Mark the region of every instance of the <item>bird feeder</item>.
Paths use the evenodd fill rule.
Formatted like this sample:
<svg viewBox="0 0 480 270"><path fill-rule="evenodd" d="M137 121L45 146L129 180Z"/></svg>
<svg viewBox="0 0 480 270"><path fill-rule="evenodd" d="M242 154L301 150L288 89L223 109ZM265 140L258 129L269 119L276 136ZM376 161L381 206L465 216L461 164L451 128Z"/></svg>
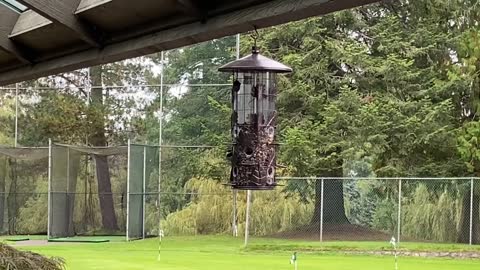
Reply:
<svg viewBox="0 0 480 270"><path fill-rule="evenodd" d="M231 131L233 143L231 151L228 155L232 164L230 180L230 184L234 189L247 190L271 190L277 185L275 176L276 170L276 129L278 113L276 109L277 87L277 73L291 73L292 69L278 62L261 55L255 45L250 55L227 64L219 68L219 72L231 72L233 76L233 85L231 93L232 112L231 123Z"/></svg>

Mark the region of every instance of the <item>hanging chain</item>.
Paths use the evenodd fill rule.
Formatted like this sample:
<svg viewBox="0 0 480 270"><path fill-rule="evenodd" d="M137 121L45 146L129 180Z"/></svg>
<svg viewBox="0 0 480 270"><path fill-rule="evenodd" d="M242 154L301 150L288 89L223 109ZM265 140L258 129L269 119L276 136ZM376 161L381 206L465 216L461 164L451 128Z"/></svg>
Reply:
<svg viewBox="0 0 480 270"><path fill-rule="evenodd" d="M257 48L257 41L259 37L260 36L256 26L254 26L254 30L250 35L250 36L253 40L254 41L254 45L253 47L256 52Z"/></svg>

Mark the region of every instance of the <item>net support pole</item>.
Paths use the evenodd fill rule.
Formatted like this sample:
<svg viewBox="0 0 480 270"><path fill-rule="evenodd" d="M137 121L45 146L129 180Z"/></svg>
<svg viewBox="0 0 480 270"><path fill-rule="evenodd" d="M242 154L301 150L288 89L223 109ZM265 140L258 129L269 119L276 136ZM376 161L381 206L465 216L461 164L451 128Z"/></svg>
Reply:
<svg viewBox="0 0 480 270"><path fill-rule="evenodd" d="M473 208L474 190L474 180L472 177L470 180L470 209L469 218L470 222L469 227L469 245L472 245L473 243Z"/></svg>
<svg viewBox="0 0 480 270"><path fill-rule="evenodd" d="M161 225L161 193L162 171L162 155L163 133L163 104L164 70L164 53L162 50L161 55L161 62L160 85L160 98L159 111L160 109L159 116L159 145L158 152L159 150L158 157L158 171L157 204L158 228L158 253L157 260L160 261L161 257L162 230Z"/></svg>
<svg viewBox="0 0 480 270"><path fill-rule="evenodd" d="M324 216L323 218L324 212L324 179L321 179L321 193L320 210L320 242L323 242L323 228Z"/></svg>
<svg viewBox="0 0 480 270"><path fill-rule="evenodd" d="M146 146L144 146L143 149L143 174L142 198L143 198L142 205L143 214L142 215L142 238L145 239L145 216L146 210L145 212L146 200L146 176L146 158L147 160Z"/></svg>
<svg viewBox="0 0 480 270"><path fill-rule="evenodd" d="M130 139L128 139L127 148L127 205L126 224L126 240L128 243L129 239L129 221L130 203L130 175L131 167L130 169L131 157L131 143Z"/></svg>
<svg viewBox="0 0 480 270"><path fill-rule="evenodd" d="M234 189L232 192L233 194L233 209L232 232L234 237L238 237L237 210L237 197L238 191ZM240 59L240 34L237 34L236 37L236 58L237 60Z"/></svg>
<svg viewBox="0 0 480 270"><path fill-rule="evenodd" d="M67 158L66 177L67 175L66 184L65 194L66 208L65 207L66 216L65 214L66 220L63 221L65 221L67 225L66 228L67 232L66 234L70 236L70 219L73 218L72 215L72 213L70 213L70 204L69 195L70 189L69 191L70 179L70 148L67 148Z"/></svg>
<svg viewBox="0 0 480 270"><path fill-rule="evenodd" d="M397 244L400 245L401 227L401 207L402 189L402 179L399 179L398 182L398 201L397 220Z"/></svg>
<svg viewBox="0 0 480 270"><path fill-rule="evenodd" d="M50 239L51 233L51 214L52 216L51 209L51 192L52 186L51 188L52 174L52 141L53 140L49 139L48 158L48 185L47 198L48 202L47 211L47 239Z"/></svg>
<svg viewBox="0 0 480 270"><path fill-rule="evenodd" d="M251 190L247 190L247 200L246 211L245 230L245 237L244 242L245 248L248 244L249 236L250 215L251 201L252 192Z"/></svg>
<svg viewBox="0 0 480 270"><path fill-rule="evenodd" d="M233 194L233 216L232 225L233 237L237 237L238 236L237 221L237 194L238 194L237 190L233 190L232 192Z"/></svg>

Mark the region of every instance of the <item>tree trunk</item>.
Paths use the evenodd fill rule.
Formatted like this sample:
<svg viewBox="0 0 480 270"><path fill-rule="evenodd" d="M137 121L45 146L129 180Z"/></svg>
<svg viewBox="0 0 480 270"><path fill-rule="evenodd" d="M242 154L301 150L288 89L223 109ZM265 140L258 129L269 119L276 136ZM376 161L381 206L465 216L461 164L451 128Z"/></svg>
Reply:
<svg viewBox="0 0 480 270"><path fill-rule="evenodd" d="M343 181L339 180L324 180L323 203L323 223L330 224L348 224L349 222L347 217L346 217L344 204ZM320 223L321 217L321 202L322 198L321 187L321 180L316 180L315 187L315 202L314 213L311 222L313 224ZM343 177L343 171L342 167L341 167L333 171L331 171L324 176L339 177Z"/></svg>
<svg viewBox="0 0 480 270"><path fill-rule="evenodd" d="M110 231L118 230L118 226L114 206L109 167L107 156L94 156L96 164L96 173L98 184L99 199L102 218L102 224L104 229ZM91 106L98 109L102 113L93 118L91 122L93 129L92 134L89 139L90 144L94 146L107 146L107 140L105 134L105 124L104 122L106 118L103 101L103 90L100 86L99 88L93 88L91 95ZM91 82L93 86L98 86L102 85L102 66L91 67Z"/></svg>
<svg viewBox="0 0 480 270"><path fill-rule="evenodd" d="M470 189L465 195L462 201L462 210L459 233L457 241L460 243L469 243L470 239ZM480 244L480 194L474 194L472 208L473 208L472 233L472 244Z"/></svg>

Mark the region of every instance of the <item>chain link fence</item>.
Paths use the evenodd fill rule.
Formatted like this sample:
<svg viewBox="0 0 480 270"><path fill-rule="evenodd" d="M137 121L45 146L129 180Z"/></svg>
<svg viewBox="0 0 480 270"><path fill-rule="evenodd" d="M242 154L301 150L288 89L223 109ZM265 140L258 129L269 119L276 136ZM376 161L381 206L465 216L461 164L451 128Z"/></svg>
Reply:
<svg viewBox="0 0 480 270"><path fill-rule="evenodd" d="M375 241L388 242L393 236L400 242L423 242L480 244L480 205L480 179L474 178L372 178L361 179L343 178L282 178L280 187L271 191L234 191L215 180L201 179L193 179L188 182L183 193L162 193L164 207L174 200L183 201L176 209L162 210L162 227L167 235L232 235L245 238L245 244L253 243L258 239L276 239L324 242L345 241Z"/></svg>
<svg viewBox="0 0 480 270"><path fill-rule="evenodd" d="M159 146L132 145L128 147L98 149L77 147L65 145L54 145L50 154L48 148L0 148L0 224L2 234L47 234L49 216L52 224L60 218L63 232L67 235L126 234L130 222L131 239L157 235L160 227L166 236L199 235L231 235L245 238L245 244L261 239L275 239L323 242L346 241L388 241L392 236L401 242L423 242L480 244L480 179L474 178L279 178L280 187L270 191L233 191L224 182L227 176L212 169L223 167L218 165L194 167L185 156L195 161L206 155L217 155L204 149L178 146L162 146L162 176L159 177ZM111 192L103 194L99 190L97 174L99 150L108 162L111 182ZM110 200L118 229L114 231L105 231L105 209L103 205ZM206 170L203 175L218 175L217 178L201 177L187 178L193 174L201 175L200 170ZM50 180L52 185L49 189L49 154L52 158ZM51 191L51 213L48 212L49 190ZM102 202L102 195L111 198Z"/></svg>

